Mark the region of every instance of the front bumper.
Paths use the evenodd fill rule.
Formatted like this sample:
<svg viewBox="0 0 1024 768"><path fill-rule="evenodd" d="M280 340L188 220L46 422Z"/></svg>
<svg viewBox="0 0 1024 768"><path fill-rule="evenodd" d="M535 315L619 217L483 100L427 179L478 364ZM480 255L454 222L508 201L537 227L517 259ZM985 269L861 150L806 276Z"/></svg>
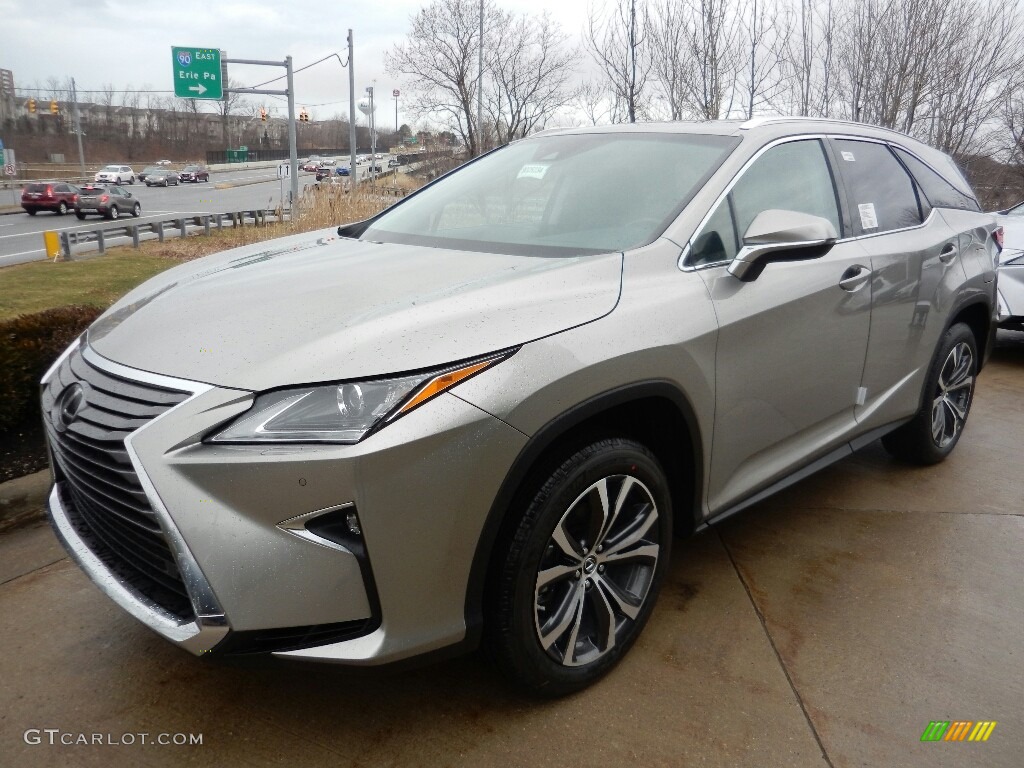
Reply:
<svg viewBox="0 0 1024 768"><path fill-rule="evenodd" d="M123 438L132 466L175 559L193 609L190 616L173 615L135 588L77 526L64 485L76 480L61 469L60 450L54 450L56 485L50 497L50 515L60 538L86 572L113 600L164 637L196 654L237 649L274 651L300 657L364 664L394 661L457 643L465 637L465 598L473 556L489 507L506 472L526 440L520 432L451 394L442 395L356 445L206 445L202 436L250 407L252 393L175 380L120 366L85 348L81 359L106 376L189 393L187 398ZM339 508L356 510L361 537L352 545L339 545L294 523ZM43 379L45 388L53 378L52 403L70 383L60 371L66 357ZM51 443L60 439L51 429Z"/></svg>

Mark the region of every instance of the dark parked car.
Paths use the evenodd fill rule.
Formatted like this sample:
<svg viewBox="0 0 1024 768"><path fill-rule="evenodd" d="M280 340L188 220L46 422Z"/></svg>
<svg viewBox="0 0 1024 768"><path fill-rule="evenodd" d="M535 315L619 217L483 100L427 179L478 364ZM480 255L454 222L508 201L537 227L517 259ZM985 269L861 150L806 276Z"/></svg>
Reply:
<svg viewBox="0 0 1024 768"><path fill-rule="evenodd" d="M138 181L145 182L147 178L152 174L160 172L165 169L159 164L145 167L138 175Z"/></svg>
<svg viewBox="0 0 1024 768"><path fill-rule="evenodd" d="M117 185L100 185L92 184L81 188L75 207L75 214L80 219L84 219L87 214L99 214L109 219L116 219L123 213L129 213L137 218L141 213L141 205L138 200L134 198L130 192Z"/></svg>
<svg viewBox="0 0 1024 768"><path fill-rule="evenodd" d="M161 186L178 185L181 180L179 173L173 170L164 168L156 170L149 174L145 180L146 186Z"/></svg>
<svg viewBox="0 0 1024 768"><path fill-rule="evenodd" d="M316 181L320 181L326 178L329 178L332 174L332 168L328 166L322 165L316 169L315 176Z"/></svg>
<svg viewBox="0 0 1024 768"><path fill-rule="evenodd" d="M30 215L34 215L40 210L49 210L59 215L65 215L74 205L80 190L76 186L62 182L29 183L22 189L21 204L23 209Z"/></svg>
<svg viewBox="0 0 1024 768"><path fill-rule="evenodd" d="M195 183L200 181L209 182L209 172L207 166L195 164L185 166L180 173L180 181L185 182L191 182Z"/></svg>

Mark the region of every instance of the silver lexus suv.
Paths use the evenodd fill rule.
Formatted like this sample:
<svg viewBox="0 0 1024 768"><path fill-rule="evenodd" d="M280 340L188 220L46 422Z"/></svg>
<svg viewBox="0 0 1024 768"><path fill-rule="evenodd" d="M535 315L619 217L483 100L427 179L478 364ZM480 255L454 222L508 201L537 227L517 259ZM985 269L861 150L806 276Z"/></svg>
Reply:
<svg viewBox="0 0 1024 768"><path fill-rule="evenodd" d="M53 524L68 550L108 596L158 633L195 654L254 653L367 666L486 643L500 668L523 687L552 696L580 689L610 670L641 633L667 570L673 537L704 528L879 438L896 459L918 464L942 461L961 437L994 328L997 249L994 225L949 157L903 135L852 123L762 118L745 123L653 124L544 132L480 157L366 222L237 249L177 267L140 286L107 311L44 377L42 395L55 483L48 503Z"/></svg>

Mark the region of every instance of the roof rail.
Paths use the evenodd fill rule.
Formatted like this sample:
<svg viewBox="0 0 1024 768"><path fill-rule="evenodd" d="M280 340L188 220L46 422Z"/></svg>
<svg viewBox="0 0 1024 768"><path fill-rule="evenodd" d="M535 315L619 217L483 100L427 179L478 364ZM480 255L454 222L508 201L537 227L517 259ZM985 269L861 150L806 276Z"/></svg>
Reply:
<svg viewBox="0 0 1024 768"><path fill-rule="evenodd" d="M803 122L830 123L840 125L861 125L876 130L892 133L901 137L908 138L908 134L892 129L872 124L850 120L831 118L823 118L804 116L758 116L745 121L738 127L742 130L750 130L768 124L787 122Z"/></svg>

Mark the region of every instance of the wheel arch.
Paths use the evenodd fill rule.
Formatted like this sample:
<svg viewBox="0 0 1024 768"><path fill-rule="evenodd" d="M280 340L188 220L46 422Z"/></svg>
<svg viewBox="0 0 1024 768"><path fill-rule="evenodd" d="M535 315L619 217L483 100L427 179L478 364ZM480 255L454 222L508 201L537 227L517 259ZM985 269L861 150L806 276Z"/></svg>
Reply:
<svg viewBox="0 0 1024 768"><path fill-rule="evenodd" d="M982 369L990 354L994 339L995 325L992 318L992 307L984 298L979 297L968 301L955 308L945 329L943 335L954 325L961 322L968 326L974 335L979 354L978 371Z"/></svg>
<svg viewBox="0 0 1024 768"><path fill-rule="evenodd" d="M548 422L531 437L508 470L488 513L475 551L466 592L466 645L476 647L482 635L484 597L490 581L494 550L506 526L515 523L510 513L521 500L520 495L546 471L552 471L559 456L586 441L612 435L635 439L648 447L657 457L667 475L673 507L674 529L677 535L692 531L699 522L702 495L704 449L696 414L688 399L676 385L667 381L645 381L624 386L602 393L575 406Z"/></svg>

